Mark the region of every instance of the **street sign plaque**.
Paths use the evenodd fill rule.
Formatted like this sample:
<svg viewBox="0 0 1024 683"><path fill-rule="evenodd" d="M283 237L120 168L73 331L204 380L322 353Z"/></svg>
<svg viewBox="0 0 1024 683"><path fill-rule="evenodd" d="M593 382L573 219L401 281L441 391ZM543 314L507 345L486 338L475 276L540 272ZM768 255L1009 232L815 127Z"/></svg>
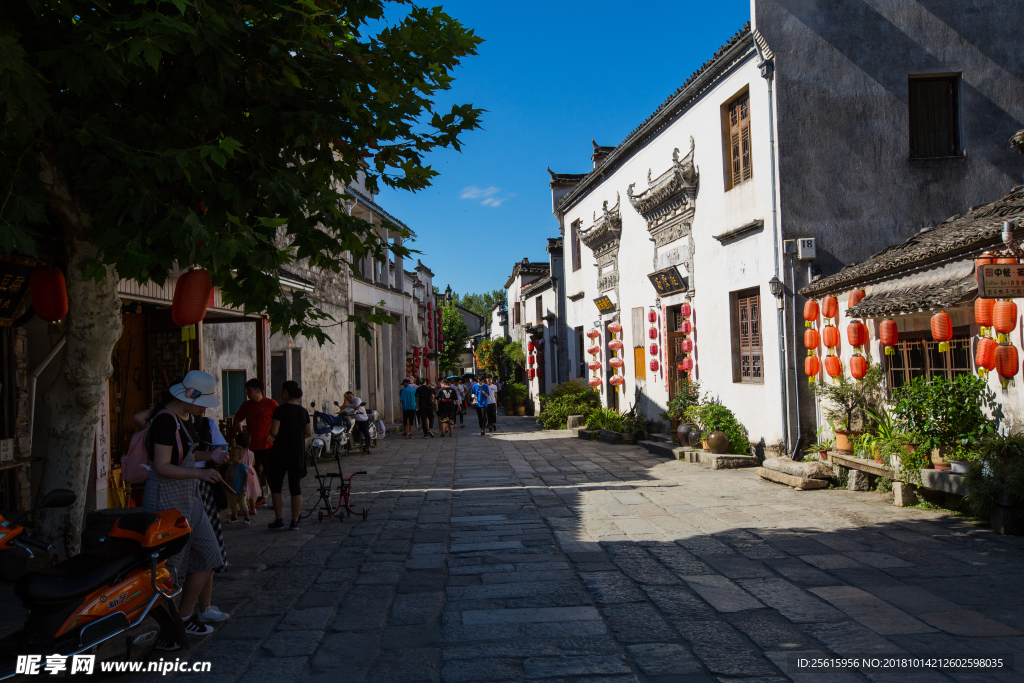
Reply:
<svg viewBox="0 0 1024 683"><path fill-rule="evenodd" d="M594 302L600 313L607 313L615 310L615 305L606 294L594 300Z"/></svg>
<svg viewBox="0 0 1024 683"><path fill-rule="evenodd" d="M669 267L652 273L648 276L659 296L661 296L686 291L687 287L686 281L679 272L676 266Z"/></svg>
<svg viewBox="0 0 1024 683"><path fill-rule="evenodd" d="M977 267L976 272L979 297L987 299L998 298L1024 298L1024 264L987 264Z"/></svg>

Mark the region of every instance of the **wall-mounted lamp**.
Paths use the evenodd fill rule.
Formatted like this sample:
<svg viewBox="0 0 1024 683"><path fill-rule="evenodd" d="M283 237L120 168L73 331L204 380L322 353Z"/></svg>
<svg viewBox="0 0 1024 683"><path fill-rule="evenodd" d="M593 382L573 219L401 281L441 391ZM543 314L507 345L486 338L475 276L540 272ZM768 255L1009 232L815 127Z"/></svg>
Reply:
<svg viewBox="0 0 1024 683"><path fill-rule="evenodd" d="M777 306L780 310L783 306L783 283L778 277L773 275L768 284L771 294L775 297Z"/></svg>

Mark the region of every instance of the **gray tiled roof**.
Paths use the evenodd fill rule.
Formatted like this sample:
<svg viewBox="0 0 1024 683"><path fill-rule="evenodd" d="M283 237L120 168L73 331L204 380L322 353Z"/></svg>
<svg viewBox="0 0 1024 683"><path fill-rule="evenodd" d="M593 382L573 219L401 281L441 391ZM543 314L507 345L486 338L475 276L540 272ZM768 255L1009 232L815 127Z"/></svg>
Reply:
<svg viewBox="0 0 1024 683"><path fill-rule="evenodd" d="M1019 185L1001 199L981 206L973 207L963 215L953 216L934 228L923 230L904 242L891 246L859 263L848 266L833 275L816 280L798 292L807 297L835 294L869 282L889 279L961 257L966 258L1001 244L1002 221L1024 215L1024 192Z"/></svg>

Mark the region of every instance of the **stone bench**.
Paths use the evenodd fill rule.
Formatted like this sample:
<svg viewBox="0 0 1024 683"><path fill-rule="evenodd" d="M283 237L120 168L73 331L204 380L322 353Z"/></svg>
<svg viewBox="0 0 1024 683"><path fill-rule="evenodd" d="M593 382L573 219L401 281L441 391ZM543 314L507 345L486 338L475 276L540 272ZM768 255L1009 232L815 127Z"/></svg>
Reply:
<svg viewBox="0 0 1024 683"><path fill-rule="evenodd" d="M798 490L806 490L827 488L834 474L831 468L819 462L799 462L786 458L767 458L757 470L757 474L764 479L790 486Z"/></svg>

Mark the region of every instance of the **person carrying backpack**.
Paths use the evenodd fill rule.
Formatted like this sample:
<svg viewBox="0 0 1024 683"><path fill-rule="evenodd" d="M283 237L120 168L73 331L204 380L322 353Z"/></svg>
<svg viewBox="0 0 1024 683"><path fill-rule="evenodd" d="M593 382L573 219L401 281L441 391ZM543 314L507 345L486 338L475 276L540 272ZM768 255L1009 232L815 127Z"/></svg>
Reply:
<svg viewBox="0 0 1024 683"><path fill-rule="evenodd" d="M444 437L446 433L451 436L454 436L454 425L457 408L458 397L454 388L452 388L449 380L445 379L440 382L441 386L436 395L438 406L438 418L441 430L441 436Z"/></svg>

